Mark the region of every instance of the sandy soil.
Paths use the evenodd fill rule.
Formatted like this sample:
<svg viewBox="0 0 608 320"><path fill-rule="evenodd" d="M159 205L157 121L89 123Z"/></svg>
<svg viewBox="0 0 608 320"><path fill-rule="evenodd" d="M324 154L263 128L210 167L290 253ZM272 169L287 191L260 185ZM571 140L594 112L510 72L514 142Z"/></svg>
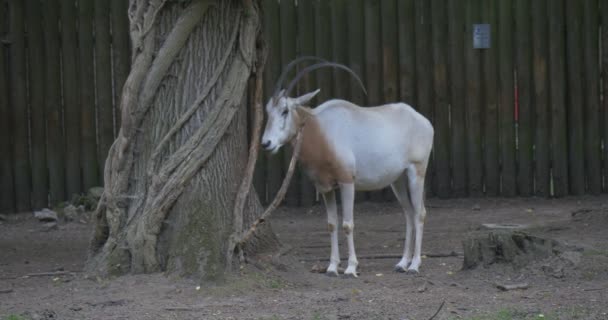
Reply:
<svg viewBox="0 0 608 320"><path fill-rule="evenodd" d="M80 222L60 223L58 229L46 231L31 213L11 216L0 224L0 319L429 319L444 304L435 319L608 319L608 196L553 199L502 199L428 200L429 211L424 235L423 252L429 256L424 258L419 275L410 275L392 272L402 250L404 219L397 203L358 203L355 207L355 235L360 275L358 279L332 278L310 271L316 267L325 267L329 256L329 236L326 230L326 218L323 207L303 208L281 208L271 220L284 246L280 254L259 256L258 262L245 265L239 274L219 283L211 284L159 274L127 276L111 279L99 279L82 273L91 225ZM430 257L451 252L462 253L462 240L483 223L517 223L530 225L533 234L559 241L570 248L567 259L555 257L535 262L519 270L508 264L496 264L471 270L462 270L463 256ZM528 284L528 289L501 291L495 284ZM341 234L341 257L346 260L346 247ZM35 275L48 272L60 272L53 275ZM385 258L370 259L379 255Z"/></svg>

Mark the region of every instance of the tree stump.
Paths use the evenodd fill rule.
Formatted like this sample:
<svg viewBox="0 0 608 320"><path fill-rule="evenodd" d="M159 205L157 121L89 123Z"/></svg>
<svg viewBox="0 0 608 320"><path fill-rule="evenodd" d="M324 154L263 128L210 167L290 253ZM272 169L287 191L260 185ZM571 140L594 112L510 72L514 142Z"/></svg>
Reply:
<svg viewBox="0 0 608 320"><path fill-rule="evenodd" d="M561 245L556 241L552 239L547 239L532 235L520 230L506 229L501 229L481 231L472 233L463 242L464 255L463 270L475 268L480 265L487 267L493 264L500 263L508 263L512 264L517 268L523 267L531 262L547 258L561 252L558 248Z"/></svg>

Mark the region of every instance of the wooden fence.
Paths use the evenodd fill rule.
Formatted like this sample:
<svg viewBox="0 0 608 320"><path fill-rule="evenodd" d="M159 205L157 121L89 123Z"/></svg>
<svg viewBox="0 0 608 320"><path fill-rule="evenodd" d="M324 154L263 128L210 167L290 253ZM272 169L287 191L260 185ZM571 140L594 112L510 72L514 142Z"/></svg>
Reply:
<svg viewBox="0 0 608 320"><path fill-rule="evenodd" d="M115 100L129 71L130 61L127 10L128 0L16 0L6 1L0 0L0 115L0 212L22 211L54 204L93 186L101 185L102 172L106 154L117 132L118 115Z"/></svg>
<svg viewBox="0 0 608 320"><path fill-rule="evenodd" d="M441 197L490 196L560 196L608 192L608 158L605 147L608 140L608 101L601 98L608 89L608 28L602 28L602 22L608 21L608 5L598 0L281 0L263 0L265 37L271 49L265 80L267 96L283 66L298 55L316 55L348 65L362 77L368 91L367 97L345 73L324 69L304 77L297 89L300 94L321 87L316 104L337 96L365 106L397 101L407 102L431 119L436 131L434 151L427 178L428 195ZM130 54L126 9L128 0L0 0L0 212L21 211L48 206L101 183L105 155L117 132L118 113L116 98L129 70ZM261 155L255 178L255 187L264 202L272 198L280 186L290 155L287 151L275 156ZM310 205L317 199L313 186L298 172L285 199L289 205ZM490 48L480 50L472 45L475 24L490 24ZM358 199L381 200L392 199L391 193L387 191L357 194Z"/></svg>
<svg viewBox="0 0 608 320"><path fill-rule="evenodd" d="M363 77L369 95L364 96L353 80L341 71L320 71L303 79L299 94L321 87L318 103L334 97L345 98L363 105L375 105L387 102L402 101L409 103L432 121L436 131L434 150L427 178L428 195L441 197L488 196L562 196L608 192L608 101L601 98L608 88L605 78L608 67L608 28L602 28L602 22L608 21L608 2L595 0L340 0L288 1L264 0L266 39L272 50L266 80L268 94L282 67L296 56L312 54L346 64ZM265 200L271 199L279 187L290 154L265 158L255 187ZM306 179L297 176L285 200L292 205L308 205L315 200L314 191ZM489 24L491 35L489 49L473 48L473 37L475 24ZM382 200L392 196L387 191L358 195L358 199Z"/></svg>

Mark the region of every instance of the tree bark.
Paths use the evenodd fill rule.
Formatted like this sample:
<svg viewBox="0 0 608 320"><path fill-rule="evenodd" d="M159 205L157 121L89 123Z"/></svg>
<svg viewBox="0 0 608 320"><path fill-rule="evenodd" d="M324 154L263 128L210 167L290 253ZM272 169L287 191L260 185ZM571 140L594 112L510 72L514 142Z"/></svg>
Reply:
<svg viewBox="0 0 608 320"><path fill-rule="evenodd" d="M163 271L206 279L215 279L222 276L228 266L226 254L234 222L233 209L237 191L248 159L246 90L249 77L255 70L257 59L256 45L260 27L259 7L256 1L204 1L131 0L129 8L131 42L133 50L131 71L125 83L120 100L121 126L117 139L110 148L104 174L105 192L95 213L96 223L87 267L89 271L104 274L142 273ZM243 227L247 228L262 212L255 192L249 192L243 211ZM254 245L245 246L250 251L265 245L277 244L269 224L258 231Z"/></svg>

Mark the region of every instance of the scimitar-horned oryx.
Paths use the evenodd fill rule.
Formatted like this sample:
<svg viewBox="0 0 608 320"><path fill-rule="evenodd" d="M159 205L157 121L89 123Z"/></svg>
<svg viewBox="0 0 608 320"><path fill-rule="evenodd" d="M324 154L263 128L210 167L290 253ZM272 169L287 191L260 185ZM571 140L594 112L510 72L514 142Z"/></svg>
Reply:
<svg viewBox="0 0 608 320"><path fill-rule="evenodd" d="M286 143L293 143L301 127L301 146L299 160L306 173L323 197L328 216L328 227L331 234L331 250L330 261L326 274L337 277L340 262L337 224L338 220L335 189L339 189L343 207L343 221L342 226L347 238L349 256L345 276L357 277L357 262L353 234L354 230L353 209L355 190L369 191L382 189L390 185L405 213L406 221L404 250L402 258L395 267L395 271L417 273L421 263L421 247L426 210L424 204L424 187L426 170L433 144L434 128L428 120L406 103L392 103L371 107L361 107L348 101L335 99L328 100L312 110L306 104L321 90L317 90L294 98L290 97L290 93L297 81L306 73L322 67L336 67L347 71L363 86L361 81L352 70L343 65L312 57L302 57L291 62L280 77L273 95L266 104L267 122L261 143L262 147L274 154ZM284 90L280 90L286 75L297 63L307 59L315 59L320 61L301 70Z"/></svg>

